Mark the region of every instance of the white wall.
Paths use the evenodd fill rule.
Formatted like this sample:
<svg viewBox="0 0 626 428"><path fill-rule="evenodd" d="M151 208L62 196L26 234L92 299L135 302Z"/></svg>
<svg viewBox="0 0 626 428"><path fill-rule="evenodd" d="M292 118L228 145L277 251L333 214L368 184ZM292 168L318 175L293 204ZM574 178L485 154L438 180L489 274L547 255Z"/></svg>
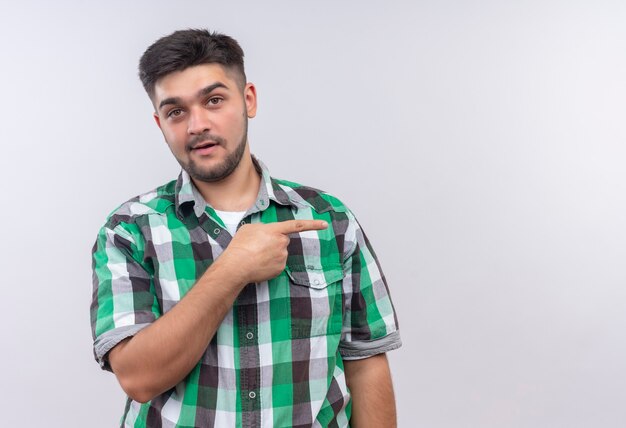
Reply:
<svg viewBox="0 0 626 428"><path fill-rule="evenodd" d="M404 347L391 354L401 427L626 427L626 267L626 168L626 3L619 1L372 1L257 2L156 1L124 2L3 2L0 6L1 95L0 122L2 196L0 256L2 267L0 397L3 426L56 427L114 427L123 411L124 398L112 374L101 372L92 357L88 309L91 296L90 250L97 231L108 213L122 201L175 177L179 170L151 119L150 105L135 74L138 57L151 42L175 29L207 26L238 38L246 52L248 78L257 84L261 106L250 130L252 148L277 176L328 190L348 203L363 223L383 264L400 318Z"/></svg>

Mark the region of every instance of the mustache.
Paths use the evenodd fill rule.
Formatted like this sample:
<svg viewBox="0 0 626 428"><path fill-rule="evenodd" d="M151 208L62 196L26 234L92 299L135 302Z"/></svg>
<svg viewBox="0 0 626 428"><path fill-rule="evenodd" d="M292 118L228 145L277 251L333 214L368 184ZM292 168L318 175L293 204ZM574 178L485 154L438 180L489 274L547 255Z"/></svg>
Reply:
<svg viewBox="0 0 626 428"><path fill-rule="evenodd" d="M196 135L189 139L189 140L186 144L186 151L190 151L196 146L201 143L208 142L213 142L222 145L226 142L225 139L217 135L212 134L207 132L202 134Z"/></svg>

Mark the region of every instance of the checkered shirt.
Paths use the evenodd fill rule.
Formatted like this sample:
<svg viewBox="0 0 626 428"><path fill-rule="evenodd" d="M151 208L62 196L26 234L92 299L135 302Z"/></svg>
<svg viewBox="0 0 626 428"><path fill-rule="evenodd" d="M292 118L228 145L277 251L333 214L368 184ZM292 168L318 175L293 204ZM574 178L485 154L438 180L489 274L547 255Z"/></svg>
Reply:
<svg viewBox="0 0 626 428"><path fill-rule="evenodd" d="M283 272L271 280L246 285L225 317L197 365L178 385L144 404L128 399L121 421L123 427L349 427L351 401L344 370L344 360L360 359L401 347L397 320L384 276L371 246L351 211L335 197L318 190L270 177L268 170L261 162L253 158L262 179L256 202L246 213L241 223L269 223L293 219L326 220L330 226L325 230L309 231L290 235L287 264ZM232 238L221 220L198 192L187 173L182 171L178 179L123 204L111 214L99 232L93 251L93 295L91 317L95 356L102 368L110 370L106 355L115 345L148 326L177 303L227 247Z"/></svg>

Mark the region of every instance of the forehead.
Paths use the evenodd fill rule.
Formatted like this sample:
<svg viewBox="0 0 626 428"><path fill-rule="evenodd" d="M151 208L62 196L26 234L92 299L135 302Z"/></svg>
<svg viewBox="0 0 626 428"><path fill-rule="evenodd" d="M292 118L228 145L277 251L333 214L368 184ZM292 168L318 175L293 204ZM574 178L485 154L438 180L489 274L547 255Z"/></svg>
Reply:
<svg viewBox="0 0 626 428"><path fill-rule="evenodd" d="M186 69L168 74L157 81L154 88L154 104L158 105L161 100L173 97L185 99L186 98L193 98L202 89L215 83L219 82L225 85L228 90L237 90L237 84L234 72L228 70L220 64L203 64L186 68Z"/></svg>

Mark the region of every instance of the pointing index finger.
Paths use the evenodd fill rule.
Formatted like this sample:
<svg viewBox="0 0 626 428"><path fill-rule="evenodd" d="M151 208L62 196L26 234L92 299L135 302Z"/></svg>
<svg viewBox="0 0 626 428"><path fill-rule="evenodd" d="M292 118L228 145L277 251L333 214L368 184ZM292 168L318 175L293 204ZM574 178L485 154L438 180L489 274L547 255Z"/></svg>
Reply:
<svg viewBox="0 0 626 428"><path fill-rule="evenodd" d="M321 220L287 220L280 222L272 223L271 226L278 232L286 235L299 232L314 230L322 230L328 228L328 222Z"/></svg>

